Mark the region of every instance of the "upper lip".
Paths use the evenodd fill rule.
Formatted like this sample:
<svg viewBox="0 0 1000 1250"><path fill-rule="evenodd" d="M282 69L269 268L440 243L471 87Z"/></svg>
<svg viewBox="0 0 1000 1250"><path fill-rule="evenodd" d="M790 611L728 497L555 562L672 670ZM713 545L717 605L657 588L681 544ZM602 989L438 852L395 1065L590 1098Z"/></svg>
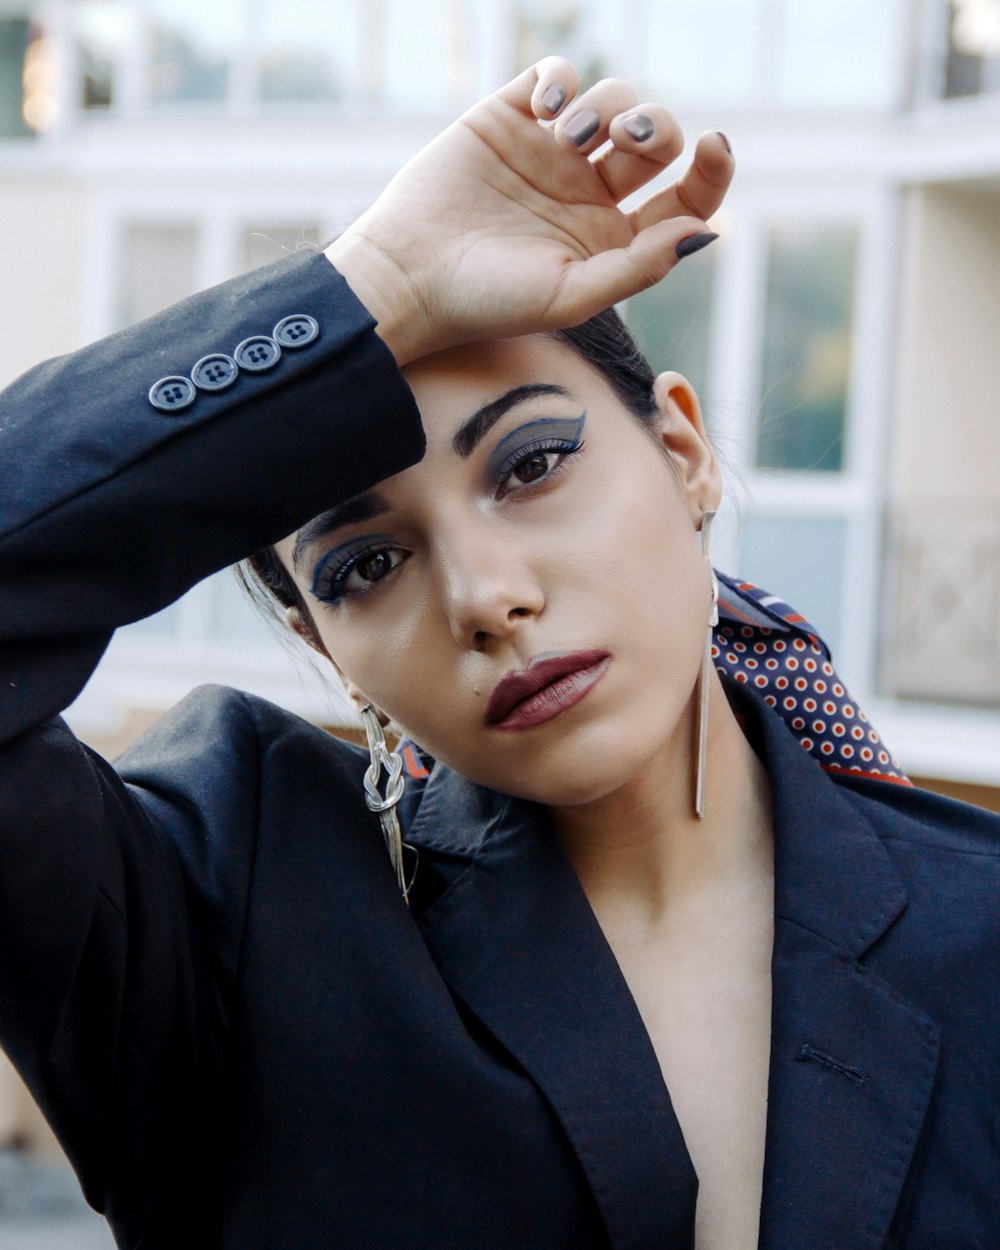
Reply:
<svg viewBox="0 0 1000 1250"><path fill-rule="evenodd" d="M553 682L577 672L593 667L609 654L603 650L587 650L568 653L544 653L534 658L524 670L511 670L500 679L489 698L484 717L487 724L495 724L501 721L519 704Z"/></svg>

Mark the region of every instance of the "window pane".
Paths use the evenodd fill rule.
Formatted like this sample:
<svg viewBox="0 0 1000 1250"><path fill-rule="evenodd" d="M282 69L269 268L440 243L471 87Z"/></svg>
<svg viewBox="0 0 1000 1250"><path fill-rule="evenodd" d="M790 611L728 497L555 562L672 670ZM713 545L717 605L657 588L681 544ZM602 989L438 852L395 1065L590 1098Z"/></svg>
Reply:
<svg viewBox="0 0 1000 1250"><path fill-rule="evenodd" d="M241 36L242 3L238 0L150 0L149 31L150 59L149 95L154 102L211 102L224 100L227 88L229 66L235 55Z"/></svg>
<svg viewBox="0 0 1000 1250"><path fill-rule="evenodd" d="M513 74L552 52L566 56L577 66L585 87L613 72L615 54L621 39L622 18L617 6L586 0L517 0L514 15Z"/></svg>
<svg viewBox="0 0 1000 1250"><path fill-rule="evenodd" d="M684 374L704 400L707 393L708 370L716 253L708 248L688 258L673 270L664 281L628 301L625 312L628 323L639 345L657 373L666 369L675 369Z"/></svg>
<svg viewBox="0 0 1000 1250"><path fill-rule="evenodd" d="M370 58L381 52L380 79L377 90L384 102L391 107L416 109L424 111L448 107L451 102L466 99L473 86L475 25L472 0L425 0L419 5L410 0L381 0L379 5L372 5L366 37ZM378 27L374 22L374 9L379 11Z"/></svg>
<svg viewBox="0 0 1000 1250"><path fill-rule="evenodd" d="M356 0L264 0L260 10L256 33L261 52L259 63L259 91L263 100L339 100L358 93L362 55L362 5Z"/></svg>
<svg viewBox="0 0 1000 1250"><path fill-rule="evenodd" d="M165 225L146 223L133 223L125 229L122 241L122 257L119 275L118 326L130 325L193 293L197 286L196 274L197 230L194 225Z"/></svg>
<svg viewBox="0 0 1000 1250"><path fill-rule="evenodd" d="M276 260L307 247L319 247L319 230L313 226L283 226L259 226L247 227L243 233L242 241L240 271L245 272Z"/></svg>
<svg viewBox="0 0 1000 1250"><path fill-rule="evenodd" d="M29 43L30 31L28 20L14 16L14 18L0 18L0 138L31 136L32 130L25 122L23 115L25 55Z"/></svg>
<svg viewBox="0 0 1000 1250"><path fill-rule="evenodd" d="M644 34L644 83L651 98L658 98L666 91L670 100L718 103L750 101L757 92L764 34L761 0L702 0L696 5L687 0L660 0L647 6L647 25Z"/></svg>
<svg viewBox="0 0 1000 1250"><path fill-rule="evenodd" d="M842 637L842 611L847 531L846 523L841 520L803 516L771 517L756 516L744 520L740 536L740 565L733 572L766 589L792 605L816 627L836 656Z"/></svg>
<svg viewBox="0 0 1000 1250"><path fill-rule="evenodd" d="M1000 91L1000 0L951 0L949 18L949 39L946 66L944 93L946 97L958 97Z"/></svg>
<svg viewBox="0 0 1000 1250"><path fill-rule="evenodd" d="M85 109L107 107L114 102L117 78L128 39L128 28L132 15L120 0L78 0L71 10L81 74L79 100Z"/></svg>
<svg viewBox="0 0 1000 1250"><path fill-rule="evenodd" d="M903 37L902 23L904 14L896 0L808 0L807 3L785 3L780 36L780 72L775 88L780 104L796 106L822 106L840 104L859 106L888 106L892 101L892 93L898 79L896 51Z"/></svg>
<svg viewBox="0 0 1000 1250"><path fill-rule="evenodd" d="M852 229L781 229L770 234L759 425L756 464L763 468L836 471L843 467L847 400L850 370L851 327L858 233Z"/></svg>

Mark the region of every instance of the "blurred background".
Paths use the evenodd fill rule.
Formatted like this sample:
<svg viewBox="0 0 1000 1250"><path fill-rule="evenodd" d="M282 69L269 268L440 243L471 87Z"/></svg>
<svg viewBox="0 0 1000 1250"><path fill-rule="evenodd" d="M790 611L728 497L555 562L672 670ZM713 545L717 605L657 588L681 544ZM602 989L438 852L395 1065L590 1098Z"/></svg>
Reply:
<svg viewBox="0 0 1000 1250"><path fill-rule="evenodd" d="M590 82L613 72L674 107L689 135L717 128L729 134L739 165L736 187L714 225L723 238L623 310L657 367L679 367L698 387L731 481L715 562L795 603L826 635L838 665L904 767L933 787L1000 808L1000 0L282 0L0 0L0 385L35 363L132 322L197 289L329 237L364 209L396 168L464 107L548 51L570 55ZM254 691L333 727L351 722L333 682L292 657L243 604L232 575L220 574L156 617L124 629L69 717L82 737L112 754L199 681L221 681ZM6 1250L111 1245L98 1220L74 1215L78 1200L38 1115L8 1068L0 1068L0 1245Z"/></svg>

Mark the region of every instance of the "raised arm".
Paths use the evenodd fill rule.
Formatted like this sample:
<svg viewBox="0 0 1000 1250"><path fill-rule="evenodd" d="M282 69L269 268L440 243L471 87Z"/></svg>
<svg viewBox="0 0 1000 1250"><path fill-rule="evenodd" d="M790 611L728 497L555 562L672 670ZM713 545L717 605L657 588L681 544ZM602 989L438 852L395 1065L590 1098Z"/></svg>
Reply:
<svg viewBox="0 0 1000 1250"><path fill-rule="evenodd" d="M660 280L678 260L712 238L704 221L721 205L734 169L728 143L721 134L709 132L698 141L691 165L673 182L626 211L621 202L647 186L679 157L685 141L676 120L661 104L641 103L629 83L609 78L578 96L579 77L568 61L551 56L469 110L414 159L393 180L372 208L326 251L379 321L379 332L401 363L458 343L571 326Z"/></svg>

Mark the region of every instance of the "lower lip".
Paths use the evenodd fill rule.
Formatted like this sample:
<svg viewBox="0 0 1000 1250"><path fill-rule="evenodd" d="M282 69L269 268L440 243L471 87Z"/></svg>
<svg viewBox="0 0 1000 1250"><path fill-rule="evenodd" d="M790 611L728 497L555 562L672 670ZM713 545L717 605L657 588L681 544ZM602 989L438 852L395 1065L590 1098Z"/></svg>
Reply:
<svg viewBox="0 0 1000 1250"><path fill-rule="evenodd" d="M596 664L569 674L554 681L513 708L504 719L496 723L492 728L509 731L526 729L548 722L581 701L604 676L611 664L611 656L605 656Z"/></svg>

